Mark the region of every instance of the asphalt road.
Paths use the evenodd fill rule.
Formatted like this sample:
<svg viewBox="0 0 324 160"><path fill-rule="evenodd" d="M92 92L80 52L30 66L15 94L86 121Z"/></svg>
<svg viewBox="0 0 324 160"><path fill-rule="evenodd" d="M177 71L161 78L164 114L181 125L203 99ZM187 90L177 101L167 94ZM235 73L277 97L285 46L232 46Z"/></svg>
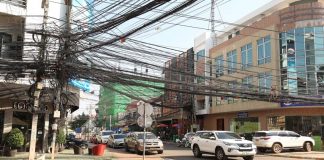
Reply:
<svg viewBox="0 0 324 160"><path fill-rule="evenodd" d="M178 147L174 144L165 144L164 153L162 154L157 154L156 152L150 153L149 152L147 156L146 154L146 160L214 160L215 158L214 156L210 155L205 155L204 154L202 158L194 158L192 152L189 148ZM135 154L134 152L130 152L130 153L125 151L124 148L116 149L108 148L109 152L109 155L111 155L113 159L120 160L141 160L143 156ZM279 157L275 157L267 154L262 154L264 155L256 155L254 159L257 160L274 160L272 159L279 160L294 160L294 158ZM229 160L243 160L243 158L229 158Z"/></svg>

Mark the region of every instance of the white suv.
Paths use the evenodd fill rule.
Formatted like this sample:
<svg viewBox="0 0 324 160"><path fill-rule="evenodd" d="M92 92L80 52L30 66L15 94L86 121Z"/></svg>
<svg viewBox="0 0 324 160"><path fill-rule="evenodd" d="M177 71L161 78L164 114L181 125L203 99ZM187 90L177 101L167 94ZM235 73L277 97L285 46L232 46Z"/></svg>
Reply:
<svg viewBox="0 0 324 160"><path fill-rule="evenodd" d="M310 137L308 137L302 136L294 132L290 131L259 131L255 133L253 137L253 141L256 145L258 149L260 152L264 152L268 149L270 149L275 153L279 153L284 149L299 149L303 148L304 150L308 152L312 150L314 145L315 145L315 140Z"/></svg>
<svg viewBox="0 0 324 160"><path fill-rule="evenodd" d="M203 153L204 154L214 154L218 160L226 160L228 156L229 157L243 157L244 160L253 160L254 156L256 153L256 146L250 141L242 139L240 136L233 132L227 131L198 131L192 140L191 148L195 157L201 157Z"/></svg>

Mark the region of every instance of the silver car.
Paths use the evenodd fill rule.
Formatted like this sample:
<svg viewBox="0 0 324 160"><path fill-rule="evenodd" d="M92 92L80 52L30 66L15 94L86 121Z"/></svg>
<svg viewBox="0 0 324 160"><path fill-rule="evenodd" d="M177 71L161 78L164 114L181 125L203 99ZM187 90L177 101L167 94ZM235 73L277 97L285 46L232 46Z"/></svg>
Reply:
<svg viewBox="0 0 324 160"><path fill-rule="evenodd" d="M124 134L113 134L109 136L107 143L108 146L114 148L120 147L124 147L124 138L127 136Z"/></svg>

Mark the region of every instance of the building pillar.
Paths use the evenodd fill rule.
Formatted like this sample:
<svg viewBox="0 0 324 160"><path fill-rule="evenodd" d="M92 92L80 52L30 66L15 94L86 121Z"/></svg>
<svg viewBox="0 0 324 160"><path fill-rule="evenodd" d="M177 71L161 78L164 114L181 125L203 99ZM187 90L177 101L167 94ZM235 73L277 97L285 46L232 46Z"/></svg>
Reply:
<svg viewBox="0 0 324 160"><path fill-rule="evenodd" d="M267 130L267 116L266 115L263 115L259 116L260 130Z"/></svg>
<svg viewBox="0 0 324 160"><path fill-rule="evenodd" d="M5 110L4 115L4 123L3 130L3 134L9 133L11 131L12 127L13 114L13 110L11 109L7 110Z"/></svg>
<svg viewBox="0 0 324 160"><path fill-rule="evenodd" d="M44 125L43 134L43 144L42 149L43 153L46 153L48 150L48 139L49 123L49 114L47 113L45 113L44 121L45 121Z"/></svg>

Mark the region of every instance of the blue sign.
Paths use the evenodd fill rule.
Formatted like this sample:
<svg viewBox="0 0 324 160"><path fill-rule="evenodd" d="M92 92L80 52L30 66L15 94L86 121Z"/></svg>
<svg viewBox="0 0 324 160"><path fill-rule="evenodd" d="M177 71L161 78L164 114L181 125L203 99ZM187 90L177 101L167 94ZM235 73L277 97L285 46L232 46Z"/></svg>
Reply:
<svg viewBox="0 0 324 160"><path fill-rule="evenodd" d="M75 131L77 133L81 133L82 131L82 129L80 128L76 128Z"/></svg>
<svg viewBox="0 0 324 160"><path fill-rule="evenodd" d="M281 105L281 107L291 107L306 106L321 106L324 104L313 103L297 102L285 102L283 103L284 102L280 103ZM308 96L311 98L322 98L324 97L320 95L318 96Z"/></svg>
<svg viewBox="0 0 324 160"><path fill-rule="evenodd" d="M248 112L238 112L237 115L238 118L248 118Z"/></svg>
<svg viewBox="0 0 324 160"><path fill-rule="evenodd" d="M81 80L83 81L79 80L70 80L68 83L73 86L78 88L84 91L85 92L90 92L90 81L88 80Z"/></svg>

